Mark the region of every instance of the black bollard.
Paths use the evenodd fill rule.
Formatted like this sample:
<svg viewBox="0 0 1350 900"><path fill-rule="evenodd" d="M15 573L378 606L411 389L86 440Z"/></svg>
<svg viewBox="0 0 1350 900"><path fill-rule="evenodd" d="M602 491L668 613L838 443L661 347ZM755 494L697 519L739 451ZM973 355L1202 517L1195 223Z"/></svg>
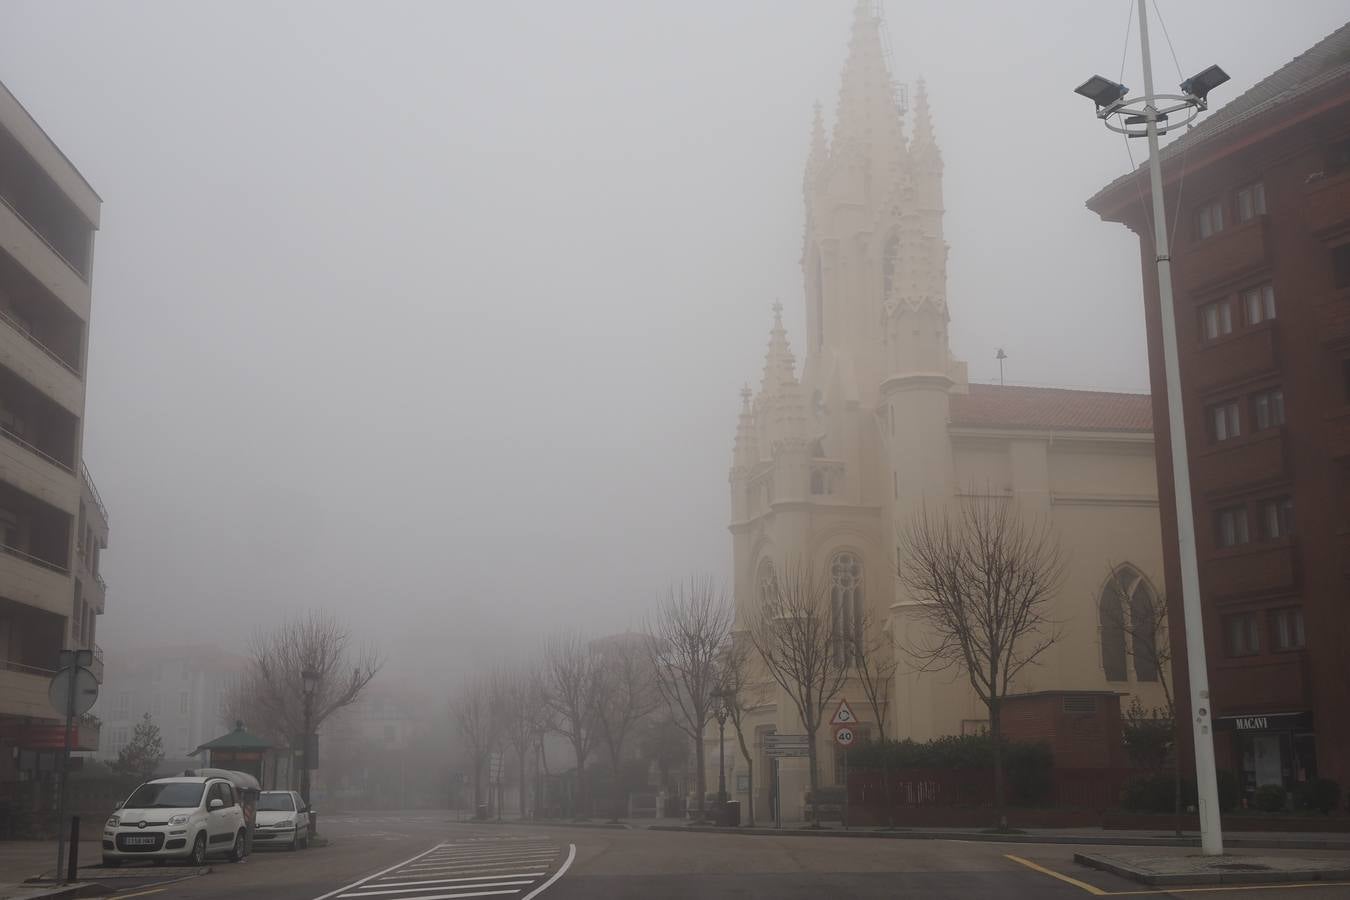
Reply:
<svg viewBox="0 0 1350 900"><path fill-rule="evenodd" d="M70 825L69 842L69 849L66 878L67 882L73 882L77 880L77 875L79 848L79 834L80 816L72 816Z"/></svg>

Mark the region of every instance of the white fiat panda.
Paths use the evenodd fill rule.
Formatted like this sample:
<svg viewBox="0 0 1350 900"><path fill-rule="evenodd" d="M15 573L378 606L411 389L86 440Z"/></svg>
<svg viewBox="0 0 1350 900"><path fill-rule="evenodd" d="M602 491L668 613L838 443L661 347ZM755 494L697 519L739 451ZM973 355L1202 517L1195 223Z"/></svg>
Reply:
<svg viewBox="0 0 1350 900"><path fill-rule="evenodd" d="M195 867L204 864L208 854L226 854L233 861L240 860L246 851L246 821L238 792L229 779L211 776L186 776L155 779L140 785L106 822L102 838L102 856L105 867L116 867L126 860L184 860Z"/></svg>

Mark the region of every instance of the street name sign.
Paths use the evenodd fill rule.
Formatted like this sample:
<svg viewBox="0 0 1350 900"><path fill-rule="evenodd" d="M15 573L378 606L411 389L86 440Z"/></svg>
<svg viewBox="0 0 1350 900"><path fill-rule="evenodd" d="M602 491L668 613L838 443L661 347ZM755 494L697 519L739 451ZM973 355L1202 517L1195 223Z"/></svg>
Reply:
<svg viewBox="0 0 1350 900"><path fill-rule="evenodd" d="M765 736L764 743L766 754L771 757L803 757L809 755L809 736L804 734L797 735L789 734L774 734Z"/></svg>

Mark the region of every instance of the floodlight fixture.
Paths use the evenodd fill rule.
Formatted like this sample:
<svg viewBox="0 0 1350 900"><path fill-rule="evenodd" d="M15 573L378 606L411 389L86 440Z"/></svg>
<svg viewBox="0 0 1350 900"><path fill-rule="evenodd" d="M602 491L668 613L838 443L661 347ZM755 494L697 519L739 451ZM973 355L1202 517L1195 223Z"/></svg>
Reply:
<svg viewBox="0 0 1350 900"><path fill-rule="evenodd" d="M1128 89L1125 85L1117 83L1099 75L1094 75L1074 90L1076 93L1093 101L1099 109L1110 106L1126 96Z"/></svg>
<svg viewBox="0 0 1350 900"><path fill-rule="evenodd" d="M1230 80L1229 75L1216 64L1211 66L1181 83L1180 88L1183 93L1194 96L1202 102L1206 102L1209 92L1215 88Z"/></svg>

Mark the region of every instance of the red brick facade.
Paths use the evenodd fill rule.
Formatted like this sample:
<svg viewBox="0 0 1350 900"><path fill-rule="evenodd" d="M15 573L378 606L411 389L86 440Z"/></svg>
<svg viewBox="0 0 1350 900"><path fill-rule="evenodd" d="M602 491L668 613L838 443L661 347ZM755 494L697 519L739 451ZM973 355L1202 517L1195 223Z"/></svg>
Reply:
<svg viewBox="0 0 1350 900"><path fill-rule="evenodd" d="M1242 775L1248 788L1275 781L1289 787L1316 773L1350 785L1350 504L1350 26L1345 26L1163 150L1166 208L1179 211L1171 252L1177 329L1200 570L1204 624L1219 765ZM1106 221L1123 223L1140 236L1166 570L1181 717L1189 718L1167 407L1154 250L1146 200L1148 175L1142 170L1105 188L1087 204ZM1224 227L1212 227L1220 209Z"/></svg>

